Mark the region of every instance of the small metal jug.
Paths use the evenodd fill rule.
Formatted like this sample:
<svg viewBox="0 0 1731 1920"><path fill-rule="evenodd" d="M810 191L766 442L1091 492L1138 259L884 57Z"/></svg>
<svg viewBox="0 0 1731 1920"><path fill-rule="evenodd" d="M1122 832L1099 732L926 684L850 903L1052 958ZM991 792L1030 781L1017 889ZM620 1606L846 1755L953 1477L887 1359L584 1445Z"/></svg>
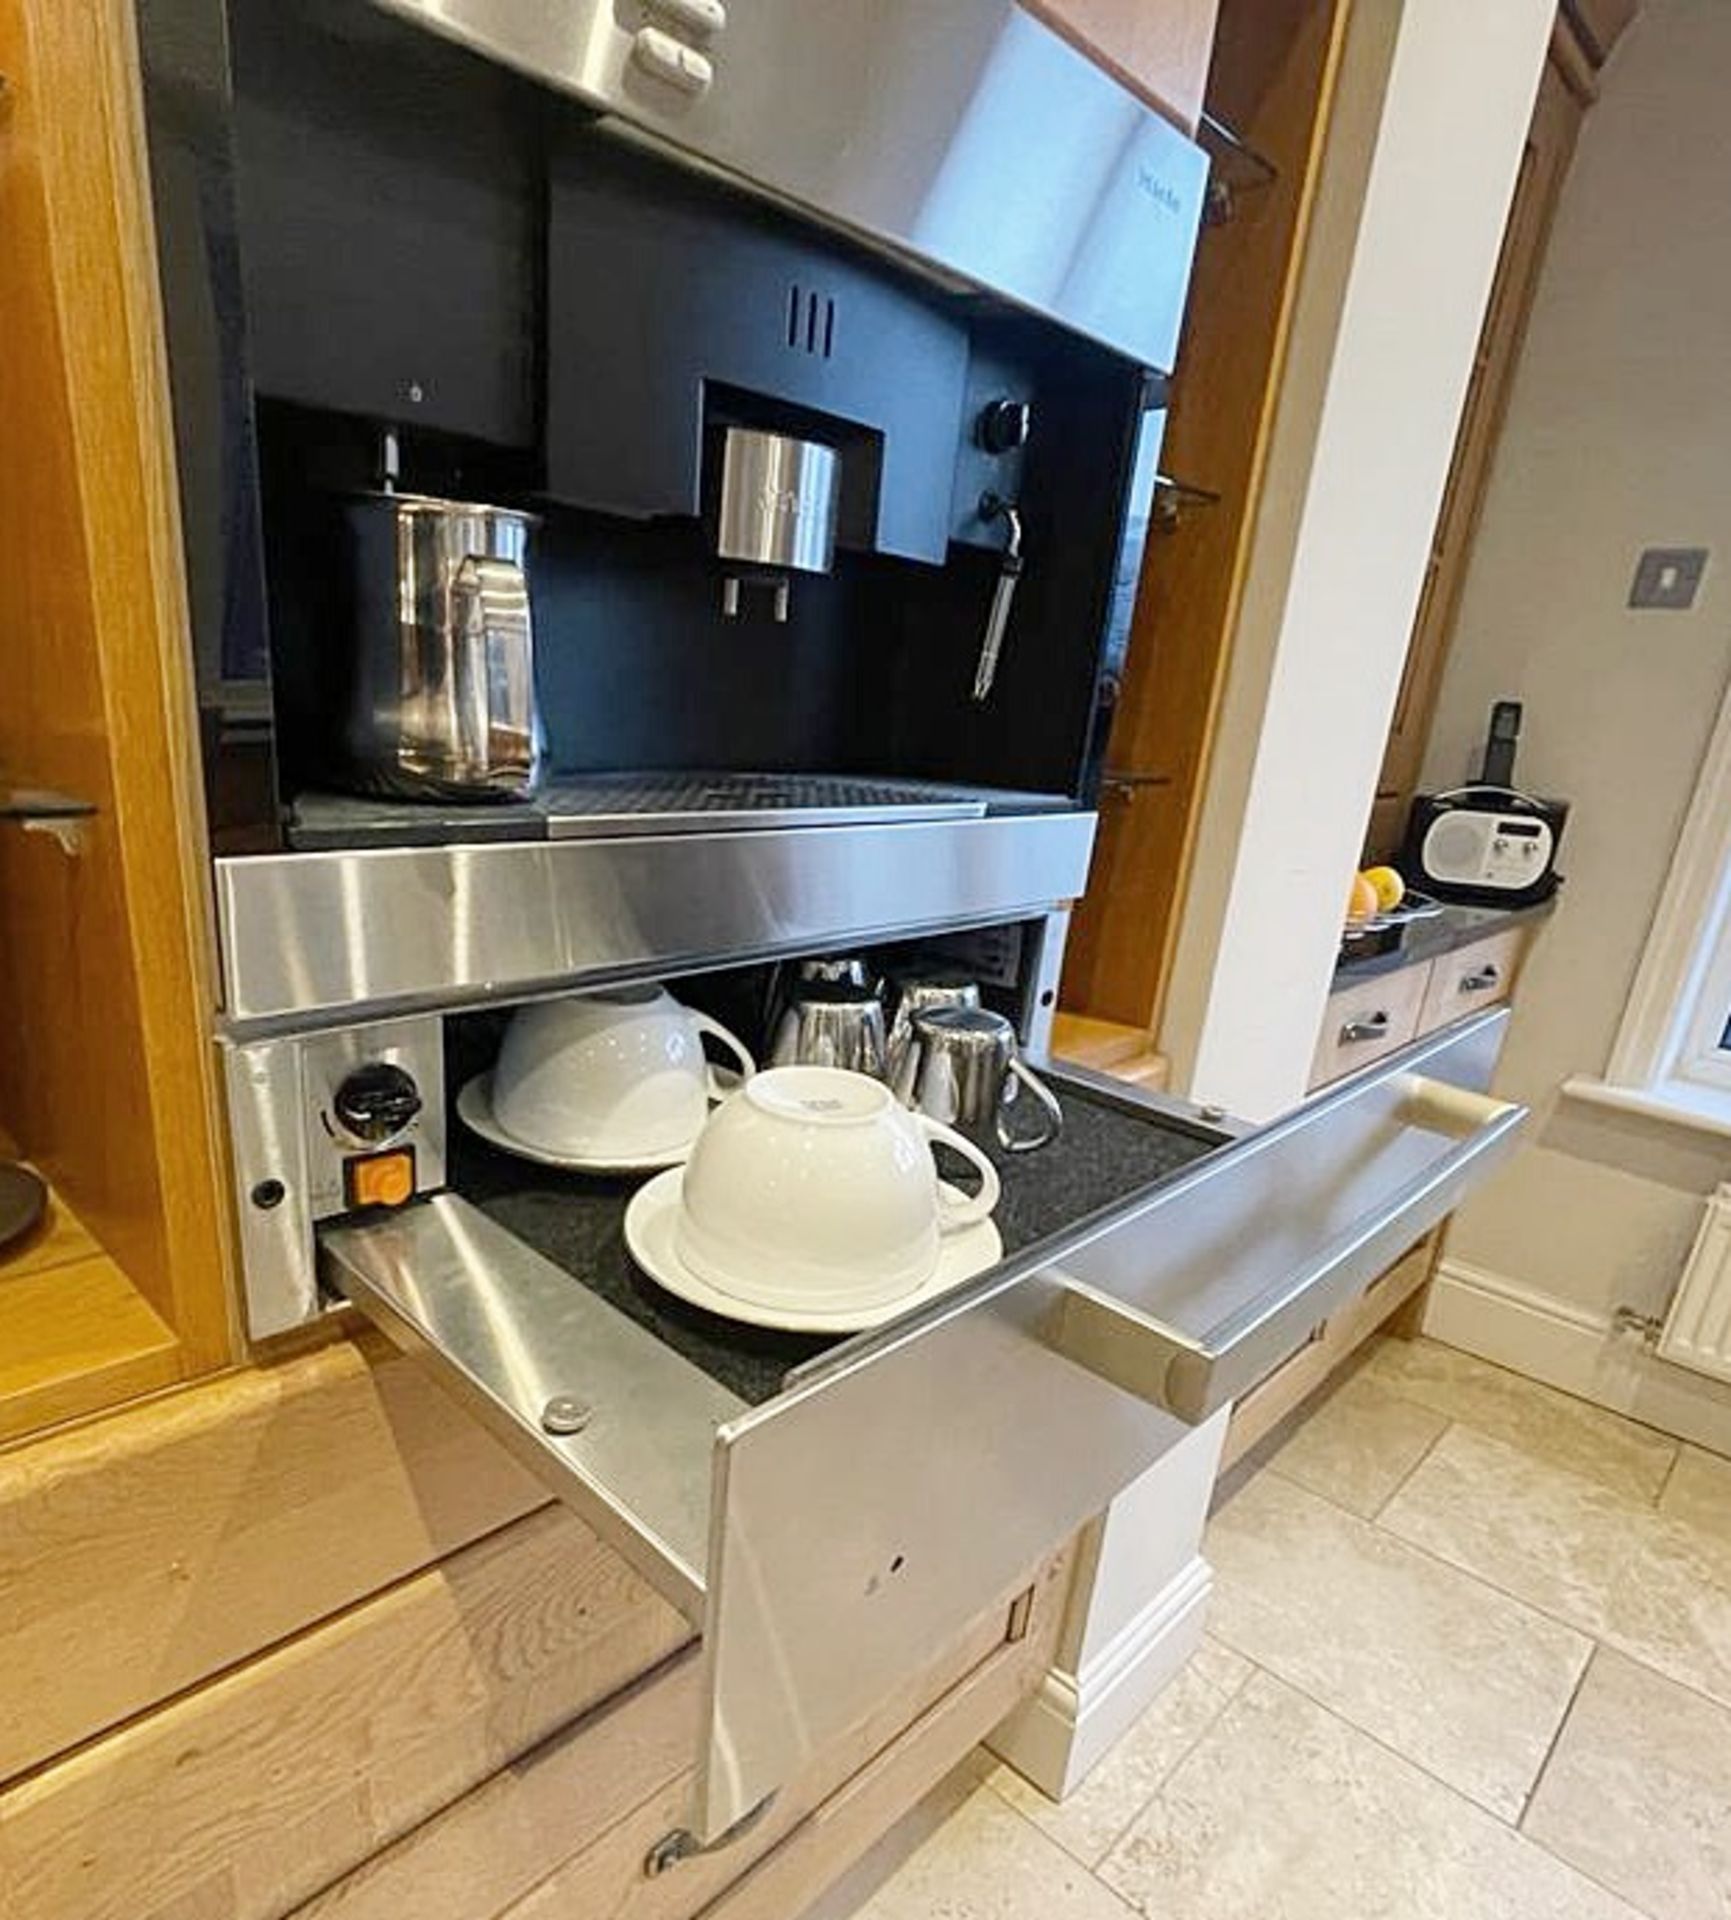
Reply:
<svg viewBox="0 0 1731 1920"><path fill-rule="evenodd" d="M800 997L785 1011L777 1027L772 1057L775 1066L800 1064L842 1068L886 1079L885 1017L881 1000L868 990L833 989L823 997Z"/></svg>
<svg viewBox="0 0 1731 1920"><path fill-rule="evenodd" d="M517 510L393 492L354 497L346 509L352 567L352 688L344 735L347 783L366 791L413 799L518 801L534 794L545 748L535 692L531 606L525 569L533 516Z"/></svg>
<svg viewBox="0 0 1731 1920"><path fill-rule="evenodd" d="M838 954L801 959L789 973L778 968L772 982L769 1026L771 1063L778 1066L800 1064L842 1067L887 1079L886 1020L880 989L866 959L861 955Z"/></svg>
<svg viewBox="0 0 1731 1920"><path fill-rule="evenodd" d="M895 997L888 1031L887 1050L888 1079L904 1104L908 1104L913 1056L913 1020L918 1013L943 1007L979 1008L981 1001L979 983L954 970L925 967L891 976Z"/></svg>
<svg viewBox="0 0 1731 1920"><path fill-rule="evenodd" d="M987 1009L951 1006L921 1011L912 1017L913 1036L903 1070L905 1104L985 1145L994 1142L1009 1153L1032 1151L1056 1138L1063 1124L1063 1112L1054 1094L1019 1058L1014 1027L1006 1017ZM1025 1134L1012 1134L1006 1109L1017 1084L1029 1090L1040 1108L1041 1130Z"/></svg>

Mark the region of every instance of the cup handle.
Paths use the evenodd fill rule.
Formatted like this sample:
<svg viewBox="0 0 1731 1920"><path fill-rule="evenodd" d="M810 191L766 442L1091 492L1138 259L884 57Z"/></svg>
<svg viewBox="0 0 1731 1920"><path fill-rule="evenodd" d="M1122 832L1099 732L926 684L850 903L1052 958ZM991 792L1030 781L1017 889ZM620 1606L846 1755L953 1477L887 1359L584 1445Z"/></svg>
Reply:
<svg viewBox="0 0 1731 1920"><path fill-rule="evenodd" d="M751 1054L741 1041L720 1023L709 1016L691 1008L690 1015L698 1032L712 1036L734 1055L741 1068L741 1080L750 1079L758 1070ZM715 1065L711 1062L707 1067L708 1098L717 1102L726 1098L733 1089L720 1080Z"/></svg>
<svg viewBox="0 0 1731 1920"><path fill-rule="evenodd" d="M1009 1153L1026 1152L1047 1144L1059 1135L1063 1122L1063 1111L1055 1095L1019 1058L1011 1058L1008 1073L1028 1088L1043 1109L1046 1125L1038 1132L1020 1136L1013 1136L1001 1107L998 1115L996 1131L1000 1143Z"/></svg>
<svg viewBox="0 0 1731 1920"><path fill-rule="evenodd" d="M946 1234L988 1219L1000 1199L1001 1186L997 1170L985 1152L952 1128L916 1112L914 1116L930 1142L941 1142L971 1162L981 1172L982 1184L979 1193L956 1200L939 1189L939 1230Z"/></svg>

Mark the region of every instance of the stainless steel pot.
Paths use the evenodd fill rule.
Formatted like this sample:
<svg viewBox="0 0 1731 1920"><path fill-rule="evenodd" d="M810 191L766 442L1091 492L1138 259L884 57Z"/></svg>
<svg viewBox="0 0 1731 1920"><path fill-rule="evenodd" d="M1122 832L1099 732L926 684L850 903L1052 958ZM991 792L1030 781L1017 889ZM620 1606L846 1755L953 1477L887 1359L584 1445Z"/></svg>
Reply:
<svg viewBox="0 0 1731 1920"><path fill-rule="evenodd" d="M911 1043L898 1087L905 1104L985 1145L994 1142L1011 1153L1033 1150L1056 1138L1063 1124L1062 1109L1053 1093L1018 1057L1013 1024L1001 1014L982 1008L950 1006L929 1009L913 1015ZM1019 1084L1031 1092L1040 1109L1038 1130L1022 1133L1012 1131L1006 1110L1011 1092Z"/></svg>
<svg viewBox="0 0 1731 1920"><path fill-rule="evenodd" d="M344 742L349 776L363 789L402 797L453 800L509 800L530 797L539 781L543 748L535 694L532 626L525 562L533 517L517 510L403 494L364 495L347 504L353 583L353 680Z"/></svg>
<svg viewBox="0 0 1731 1920"><path fill-rule="evenodd" d="M981 1004L979 983L954 970L927 967L899 973L893 978L894 1002L887 1043L888 1078L905 1105L909 1103L913 1057L913 1020L919 1013L942 1007L978 1008Z"/></svg>
<svg viewBox="0 0 1731 1920"><path fill-rule="evenodd" d="M825 996L800 998L783 1015L776 1033L772 1063L778 1066L799 1064L846 1068L882 1080L887 1077L885 1021L882 1001L868 990L835 989Z"/></svg>
<svg viewBox="0 0 1731 1920"><path fill-rule="evenodd" d="M855 953L808 957L772 970L767 1020L768 1050L773 1065L818 1064L846 1066L886 1078L885 1016L880 985L866 958ZM802 1009L809 1003L836 1007L834 1014L802 1016Z"/></svg>

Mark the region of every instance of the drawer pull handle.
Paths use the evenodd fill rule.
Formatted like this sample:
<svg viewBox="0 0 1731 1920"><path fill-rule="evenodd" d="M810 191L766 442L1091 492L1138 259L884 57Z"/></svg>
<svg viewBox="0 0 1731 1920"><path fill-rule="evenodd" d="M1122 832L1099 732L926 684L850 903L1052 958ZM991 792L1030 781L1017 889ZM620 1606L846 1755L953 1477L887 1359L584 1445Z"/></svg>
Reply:
<svg viewBox="0 0 1731 1920"><path fill-rule="evenodd" d="M1493 963L1488 963L1476 971L1462 976L1459 982L1459 991L1464 994L1486 991L1498 985L1501 977L1499 968Z"/></svg>
<svg viewBox="0 0 1731 1920"><path fill-rule="evenodd" d="M689 1829L673 1829L651 1847L644 1860L643 1871L647 1878L657 1878L681 1864L720 1852L747 1834L768 1814L777 1796L773 1792L746 1811L744 1815L710 1841L704 1841Z"/></svg>
<svg viewBox="0 0 1731 1920"><path fill-rule="evenodd" d="M1349 1018L1340 1028L1339 1039L1342 1044L1353 1044L1373 1041L1386 1037L1391 1022L1388 1012L1380 1010L1368 1016Z"/></svg>
<svg viewBox="0 0 1731 1920"><path fill-rule="evenodd" d="M1199 1327L1181 1310L1176 1323L1163 1318L1160 1300L1139 1302L1075 1274L1062 1274L1065 1290L1044 1331L1053 1349L1119 1387L1194 1423L1205 1419L1306 1343L1333 1311L1358 1298L1398 1255L1448 1215L1471 1188L1511 1150L1528 1113L1525 1108L1415 1073L1398 1076L1406 1094L1393 1119L1446 1140L1433 1157L1392 1187L1373 1182L1353 1218L1306 1259L1270 1261L1248 1298Z"/></svg>

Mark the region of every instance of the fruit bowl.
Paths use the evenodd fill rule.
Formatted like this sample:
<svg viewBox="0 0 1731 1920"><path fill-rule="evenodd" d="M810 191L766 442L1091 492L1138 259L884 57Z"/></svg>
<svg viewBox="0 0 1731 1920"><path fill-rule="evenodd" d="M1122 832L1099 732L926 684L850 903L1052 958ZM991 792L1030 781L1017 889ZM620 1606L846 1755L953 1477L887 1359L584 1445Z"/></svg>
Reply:
<svg viewBox="0 0 1731 1920"><path fill-rule="evenodd" d="M1410 887L1400 905L1384 912L1377 912L1360 919L1348 921L1343 928L1343 939L1350 943L1421 920L1439 916L1443 910L1443 903Z"/></svg>

